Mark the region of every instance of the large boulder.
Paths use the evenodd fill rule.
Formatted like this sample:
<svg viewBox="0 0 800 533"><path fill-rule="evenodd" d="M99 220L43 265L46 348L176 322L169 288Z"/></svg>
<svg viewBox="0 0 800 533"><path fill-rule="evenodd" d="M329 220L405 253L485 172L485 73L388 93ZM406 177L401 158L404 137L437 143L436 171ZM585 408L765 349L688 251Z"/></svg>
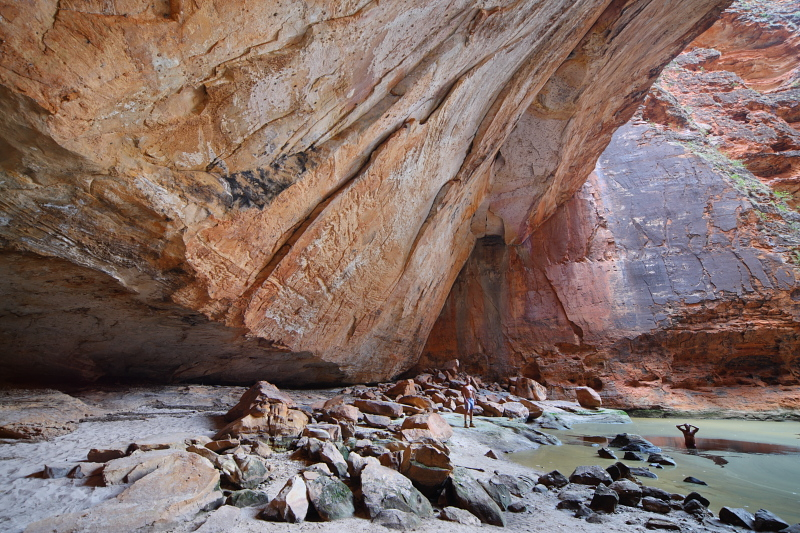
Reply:
<svg viewBox="0 0 800 533"><path fill-rule="evenodd" d="M615 447L619 448L623 451L627 451L651 454L654 453L661 453L662 449L638 435L634 434L622 433L624 434L617 434L608 445L610 447Z"/></svg>
<svg viewBox="0 0 800 533"><path fill-rule="evenodd" d="M373 462L368 462L361 472L361 485L365 508L371 518L375 518L384 510L392 509L415 514L423 518L432 516L433 512L432 506L422 493L413 486L411 480L394 470Z"/></svg>
<svg viewBox="0 0 800 533"><path fill-rule="evenodd" d="M252 415L259 416L267 413L269 409L269 405L275 403L281 403L294 408L294 402L289 396L282 392L274 385L266 381L259 381L244 393L239 402L225 414L225 419L228 423L248 415Z"/></svg>
<svg viewBox="0 0 800 533"><path fill-rule="evenodd" d="M547 391L545 387L536 381L525 377L520 377L516 379L515 388L516 395L529 400L540 401L545 401L547 398Z"/></svg>
<svg viewBox="0 0 800 533"><path fill-rule="evenodd" d="M456 507L449 506L443 508L440 517L442 520L460 523L461 525L476 526L480 526L481 522L478 518L467 510Z"/></svg>
<svg viewBox="0 0 800 533"><path fill-rule="evenodd" d="M569 482L579 484L596 486L601 484L610 485L613 481L609 473L600 466L594 465L589 466L577 466L569 478Z"/></svg>
<svg viewBox="0 0 800 533"><path fill-rule="evenodd" d="M354 401L354 405L363 412L371 414L384 416L392 418L398 418L403 416L403 405L393 402L360 399Z"/></svg>
<svg viewBox="0 0 800 533"><path fill-rule="evenodd" d="M617 493L619 500L619 504L632 507L636 507L640 503L642 496L642 490L640 486L631 480L625 479L620 479L613 482L608 488Z"/></svg>
<svg viewBox="0 0 800 533"><path fill-rule="evenodd" d="M469 511L485 523L497 526L506 526L505 518L500 508L487 492L476 481L465 468L456 467L450 477L450 481L448 485L448 497L456 506Z"/></svg>
<svg viewBox="0 0 800 533"><path fill-rule="evenodd" d="M495 502L502 511L506 511L512 502L511 492L499 476L495 475L488 479L480 479L479 482L483 488Z"/></svg>
<svg viewBox="0 0 800 533"><path fill-rule="evenodd" d="M140 461L146 473L129 477L136 477L132 484L116 497L83 511L55 516L29 524L25 533L51 533L55 531L66 533L127 533L133 531L143 531L166 530L179 523L194 517L197 513L208 506L218 505L224 500L219 488L219 474L209 461L196 454L180 451L171 450L166 452L148 452L131 456L134 461ZM158 456L157 465L153 468L153 456ZM135 465L131 472L136 472Z"/></svg>
<svg viewBox="0 0 800 533"><path fill-rule="evenodd" d="M528 408L524 406L521 402L507 402L502 404L503 410L503 416L514 419L522 419L522 421L526 421L530 413L529 412Z"/></svg>
<svg viewBox="0 0 800 533"><path fill-rule="evenodd" d="M417 387L413 379L407 379L405 380L401 380L396 383L386 391L386 395L393 399L401 396L406 396L415 395L417 391Z"/></svg>
<svg viewBox="0 0 800 533"><path fill-rule="evenodd" d="M270 471L263 459L255 455L234 454L233 459L237 467L225 473L225 477L233 484L243 489L254 489L261 483L267 479Z"/></svg>
<svg viewBox="0 0 800 533"><path fill-rule="evenodd" d="M773 513L765 509L759 509L754 516L754 529L757 531L780 531L790 526L791 525Z"/></svg>
<svg viewBox="0 0 800 533"><path fill-rule="evenodd" d="M410 429L420 429L428 432L429 436L442 442L444 442L451 438L453 434L453 430L449 423L440 415L436 413L425 413L407 417L403 422L401 428L405 430Z"/></svg>
<svg viewBox="0 0 800 533"><path fill-rule="evenodd" d="M589 387L577 387L575 391L578 403L583 407L588 408L598 408L602 406L602 400L598 393Z"/></svg>
<svg viewBox="0 0 800 533"><path fill-rule="evenodd" d="M216 438L221 438L225 436L232 436L237 437L259 435L267 435L275 437L298 437L309 422L308 416L302 411L295 409L290 409L286 403L270 403L264 412L260 412L256 414L249 414L231 423L218 432Z"/></svg>
<svg viewBox="0 0 800 533"><path fill-rule="evenodd" d="M755 518L750 512L742 508L738 508L722 507L719 513L719 520L724 523L735 526L753 530L755 526Z"/></svg>
<svg viewBox="0 0 800 533"><path fill-rule="evenodd" d="M560 488L568 485L570 481L561 473L557 470L555 470L550 472L539 477L537 483L544 486L548 488Z"/></svg>
<svg viewBox="0 0 800 533"><path fill-rule="evenodd" d="M607 513L614 513L619 502L619 497L617 493L604 485L602 484L597 486L589 506L593 511Z"/></svg>
<svg viewBox="0 0 800 533"><path fill-rule="evenodd" d="M305 472L304 476L306 480L308 498L322 520L327 521L335 520L352 516L354 512L353 494L347 485L337 478L327 476L314 472Z"/></svg>
<svg viewBox="0 0 800 533"><path fill-rule="evenodd" d="M431 438L412 443L403 454L403 462L401 466L401 471L418 486L431 489L442 486L453 470L454 466L450 459L448 448L440 442Z"/></svg>

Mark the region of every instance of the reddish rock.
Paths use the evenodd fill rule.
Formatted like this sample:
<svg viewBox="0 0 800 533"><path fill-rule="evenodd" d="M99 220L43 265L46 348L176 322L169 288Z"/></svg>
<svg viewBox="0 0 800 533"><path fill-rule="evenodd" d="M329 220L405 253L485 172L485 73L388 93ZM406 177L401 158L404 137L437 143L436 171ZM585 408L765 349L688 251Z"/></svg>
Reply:
<svg viewBox="0 0 800 533"><path fill-rule="evenodd" d="M547 393L546 388L534 380L524 377L520 377L515 381L516 395L526 399L538 401L543 401L547 399Z"/></svg>
<svg viewBox="0 0 800 533"><path fill-rule="evenodd" d="M269 410L271 404L280 403L284 404L289 407L294 407L294 401L287 395L281 392L277 387L266 381L259 381L248 390L242 397L238 403L225 414L225 420L231 422L248 415L261 416Z"/></svg>
<svg viewBox="0 0 800 533"><path fill-rule="evenodd" d="M436 413L428 413L408 417L404 420L401 427L403 430L418 429L425 430L430 432L430 436L442 442L447 441L453 434L452 428L446 420L440 415Z"/></svg>
<svg viewBox="0 0 800 533"><path fill-rule="evenodd" d="M282 437L294 437L299 436L309 421L308 416L300 410L290 409L283 403L277 403L269 405L269 411L260 416L248 415L228 425L218 432L217 438L222 438L228 436L239 437L253 435L266 435Z"/></svg>
<svg viewBox="0 0 800 533"><path fill-rule="evenodd" d="M408 396L404 396L398 399L397 402L402 404L416 407L423 410L433 410L435 406L433 401L424 396L418 395L412 395Z"/></svg>
<svg viewBox="0 0 800 533"><path fill-rule="evenodd" d="M399 396L409 396L417 394L417 387L412 379L398 381L395 385L394 385L386 391L386 395L390 397L395 398Z"/></svg>
<svg viewBox="0 0 800 533"><path fill-rule="evenodd" d="M398 403L392 402L369 400L354 400L354 405L362 411L362 412L394 418L398 418L403 416L403 405Z"/></svg>
<svg viewBox="0 0 800 533"><path fill-rule="evenodd" d="M578 403L583 407L590 408L597 408L602 406L602 399L598 393L589 387L577 387L575 391Z"/></svg>

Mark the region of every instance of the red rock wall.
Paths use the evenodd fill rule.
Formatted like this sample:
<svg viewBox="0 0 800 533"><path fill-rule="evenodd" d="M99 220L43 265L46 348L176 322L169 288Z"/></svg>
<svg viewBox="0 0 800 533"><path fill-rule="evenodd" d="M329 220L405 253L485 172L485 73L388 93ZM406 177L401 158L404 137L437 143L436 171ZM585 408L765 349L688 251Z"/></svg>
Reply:
<svg viewBox="0 0 800 533"><path fill-rule="evenodd" d="M459 2L269 2L74 2L34 0L2 5L0 92L2 179L0 239L15 279L4 296L2 336L15 349L0 361L14 376L76 378L134 375L151 379L252 381L265 378L286 383L381 380L412 366L477 236L505 234L510 242L521 242L579 188L615 128L628 120L662 67L717 17L726 0L680 0L668 3L634 0ZM548 144L547 171L537 175L535 197L500 176L498 152L525 111L532 107L530 127ZM50 279L51 298L32 305L16 289L37 281L38 258L24 266L29 253L70 262L63 279ZM145 324L201 312L208 320L171 330L154 349ZM77 320L64 309L91 309L78 316L104 317L104 287L118 284L121 321ZM99 280L90 306L73 289L73 275ZM234 356L220 333L220 324L247 349ZM107 341L100 350L87 350L86 340L99 335ZM32 360L54 363L34 368Z"/></svg>

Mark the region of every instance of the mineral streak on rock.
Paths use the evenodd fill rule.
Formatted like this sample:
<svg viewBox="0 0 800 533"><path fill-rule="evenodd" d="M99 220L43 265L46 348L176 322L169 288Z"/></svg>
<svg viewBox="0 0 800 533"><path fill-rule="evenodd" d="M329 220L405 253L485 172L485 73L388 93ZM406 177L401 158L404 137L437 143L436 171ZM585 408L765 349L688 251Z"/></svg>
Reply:
<svg viewBox="0 0 800 533"><path fill-rule="evenodd" d="M663 66L716 19L727 0L622 0L458 2L254 2L38 2L4 7L1 30L0 111L1 152L0 244L10 277L4 277L2 333L8 376L83 380L122 375L165 380L253 381L263 376L277 382L378 381L395 375L414 364L458 273L478 236L497 235L518 245L579 188L616 127L628 120ZM521 184L511 156L529 136L541 140L535 175Z"/></svg>

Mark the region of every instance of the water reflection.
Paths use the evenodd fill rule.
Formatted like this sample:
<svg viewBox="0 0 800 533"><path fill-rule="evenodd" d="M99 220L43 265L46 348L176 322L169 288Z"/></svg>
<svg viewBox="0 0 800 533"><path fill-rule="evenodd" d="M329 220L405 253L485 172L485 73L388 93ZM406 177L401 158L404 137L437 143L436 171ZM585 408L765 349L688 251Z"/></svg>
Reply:
<svg viewBox="0 0 800 533"><path fill-rule="evenodd" d="M800 447L796 447L777 444L724 439L710 439L696 438L696 442L697 450L711 451L722 451L751 454L776 454L781 455L796 454L800 454ZM674 450L687 452L683 437L655 436L643 436L648 440L659 447L666 448L670 448Z"/></svg>

